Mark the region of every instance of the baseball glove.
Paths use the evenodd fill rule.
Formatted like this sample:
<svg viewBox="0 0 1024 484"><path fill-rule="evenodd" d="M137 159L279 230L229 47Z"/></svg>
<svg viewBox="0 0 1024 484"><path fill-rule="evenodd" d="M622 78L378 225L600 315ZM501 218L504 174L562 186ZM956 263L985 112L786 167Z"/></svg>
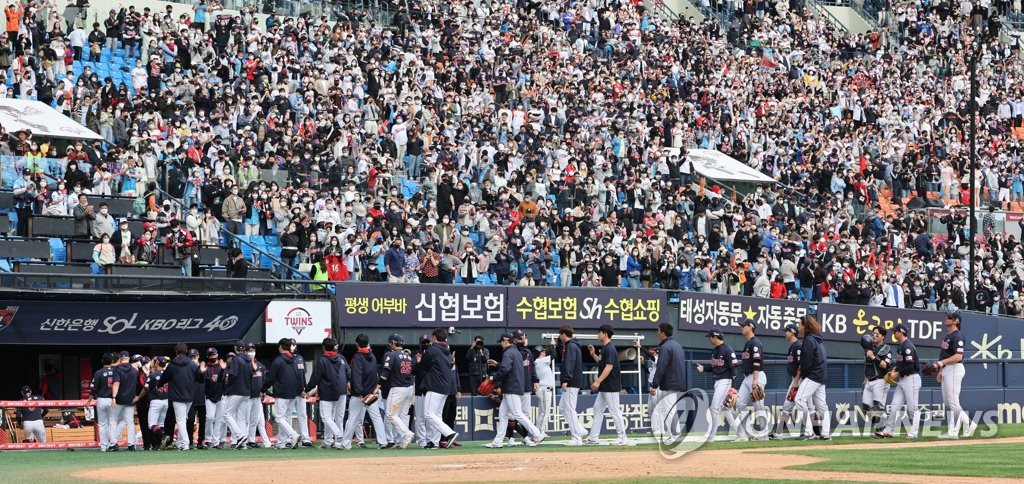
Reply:
<svg viewBox="0 0 1024 484"><path fill-rule="evenodd" d="M369 406L376 402L379 398L379 393L373 393L362 396L362 401L365 406Z"/></svg>
<svg viewBox="0 0 1024 484"><path fill-rule="evenodd" d="M495 387L495 381L489 378L482 381L479 385L477 390L480 395L490 395L493 391Z"/></svg>
<svg viewBox="0 0 1024 484"><path fill-rule="evenodd" d="M753 402L759 402L765 398L765 394L764 390L761 386L757 386L752 388L751 397Z"/></svg>
<svg viewBox="0 0 1024 484"><path fill-rule="evenodd" d="M726 396L723 402L723 407L727 409L733 409L738 401L738 392L733 388L729 388Z"/></svg>
<svg viewBox="0 0 1024 484"><path fill-rule="evenodd" d="M931 363L923 366L921 371L924 376L931 377L936 375L939 371L939 367L938 363Z"/></svg>
<svg viewBox="0 0 1024 484"><path fill-rule="evenodd" d="M788 401L792 402L794 401L798 391L798 386L794 386L792 387L791 387L787 394L786 399Z"/></svg>
<svg viewBox="0 0 1024 484"><path fill-rule="evenodd" d="M898 381L898 377L894 377L892 372L887 372L883 379L883 380L886 384L893 385L897 383Z"/></svg>

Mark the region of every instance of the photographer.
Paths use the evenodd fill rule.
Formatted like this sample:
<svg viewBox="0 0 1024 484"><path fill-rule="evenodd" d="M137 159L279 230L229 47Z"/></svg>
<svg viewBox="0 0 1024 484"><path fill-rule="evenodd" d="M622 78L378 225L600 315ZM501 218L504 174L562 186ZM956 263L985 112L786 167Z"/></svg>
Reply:
<svg viewBox="0 0 1024 484"><path fill-rule="evenodd" d="M477 388L482 381L487 378L487 361L490 357L489 351L484 345L484 341L482 336L475 336L474 343L466 355L466 359L468 363L468 370L470 382L470 386L474 395L478 395Z"/></svg>

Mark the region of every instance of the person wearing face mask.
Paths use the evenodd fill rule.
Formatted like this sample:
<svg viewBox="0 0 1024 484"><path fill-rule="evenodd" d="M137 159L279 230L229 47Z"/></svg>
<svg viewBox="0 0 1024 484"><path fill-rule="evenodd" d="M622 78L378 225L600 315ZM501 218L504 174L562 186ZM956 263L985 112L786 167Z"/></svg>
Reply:
<svg viewBox="0 0 1024 484"><path fill-rule="evenodd" d="M116 224L114 219L109 213L109 209L107 203L100 203L99 208L99 213L95 215L95 218L91 220L90 227L91 232L94 237L98 237L104 235L111 235L115 230Z"/></svg>
<svg viewBox="0 0 1024 484"><path fill-rule="evenodd" d="M230 187L230 193L224 200L222 204L222 215L226 223L227 230L231 233L240 235L244 233L242 221L246 211L246 203L239 195L239 190L237 186Z"/></svg>
<svg viewBox="0 0 1024 484"><path fill-rule="evenodd" d="M122 219L119 224L119 229L112 234L111 239L111 243L114 247L118 262L122 264L135 264L135 259L133 247L134 239L133 235L129 229L127 219Z"/></svg>
<svg viewBox="0 0 1024 484"><path fill-rule="evenodd" d="M24 170L22 178L16 180L13 186L14 202L15 207L18 217L17 232L18 236L24 237L28 237L28 222L33 212L33 208L39 193L38 188L32 178L32 174L30 170Z"/></svg>
<svg viewBox="0 0 1024 484"><path fill-rule="evenodd" d="M102 234L100 238L100 242L94 246L92 259L96 267L93 273L100 274L109 274L111 267L116 261L116 252L114 247L110 242L110 234ZM103 286L105 281L100 281L98 285Z"/></svg>
<svg viewBox="0 0 1024 484"><path fill-rule="evenodd" d="M137 241L135 246L134 253L135 260L139 263L153 264L157 259L158 251L156 240L153 230L147 229Z"/></svg>
<svg viewBox="0 0 1024 484"><path fill-rule="evenodd" d="M195 241L190 232L181 226L180 220L172 220L170 225L171 231L164 246L172 249L174 259L181 267L183 277L192 277L192 260L195 249Z"/></svg>

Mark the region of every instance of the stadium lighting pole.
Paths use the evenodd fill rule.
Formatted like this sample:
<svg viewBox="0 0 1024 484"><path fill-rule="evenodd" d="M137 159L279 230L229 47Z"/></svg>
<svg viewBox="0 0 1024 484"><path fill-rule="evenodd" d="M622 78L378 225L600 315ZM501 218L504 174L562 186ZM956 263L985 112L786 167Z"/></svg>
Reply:
<svg viewBox="0 0 1024 484"><path fill-rule="evenodd" d="M969 54L970 88L970 122L969 127L970 131L969 142L970 146L969 167L969 260L969 281L967 305L969 309L974 309L971 299L975 297L976 275L976 265L975 261L976 251L976 205L977 201L976 184L977 153L976 143L977 123L976 118L979 112L979 107L977 103L979 84L977 76L977 65L982 52L983 40L983 28L977 28L976 32L974 49Z"/></svg>

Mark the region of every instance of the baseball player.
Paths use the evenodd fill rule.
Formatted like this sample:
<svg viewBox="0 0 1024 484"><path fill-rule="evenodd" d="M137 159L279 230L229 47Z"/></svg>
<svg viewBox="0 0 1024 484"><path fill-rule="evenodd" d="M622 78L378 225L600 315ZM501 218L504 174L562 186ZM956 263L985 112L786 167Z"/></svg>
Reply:
<svg viewBox="0 0 1024 484"><path fill-rule="evenodd" d="M522 396L525 391L525 375L527 374L521 352L514 345L515 337L513 333L503 333L498 341L501 345L503 350L501 362L497 364L497 372L490 377L500 387L504 397L499 408L499 417L493 441L484 446L490 448L502 448L505 434L501 429L507 429L509 420L514 419L524 426L533 440L526 439L527 446L536 446L543 440L539 431L522 411Z"/></svg>
<svg viewBox="0 0 1024 484"><path fill-rule="evenodd" d="M876 432L883 430L882 423L885 413L885 408L889 386L883 379L892 364L891 348L884 342L888 331L884 328L877 326L871 329L872 347L865 349L865 371L864 388L862 396L862 408L870 418L872 429Z"/></svg>
<svg viewBox="0 0 1024 484"><path fill-rule="evenodd" d="M598 355L594 346L589 344L588 349L591 356L598 365L598 376L591 385L591 390L596 390L598 394L593 407L594 423L590 430L588 438L584 440L584 444L597 444L602 426L605 420L604 415L606 410L611 414L617 434L616 445L627 445L624 420L619 405L619 396L622 389L620 367L617 349L611 341L614 331L610 325L605 324L598 329L598 340L603 346L602 353Z"/></svg>
<svg viewBox="0 0 1024 484"><path fill-rule="evenodd" d="M830 433L830 413L827 406L826 396L827 352L821 338L821 327L814 317L807 315L801 320L801 330L803 337L800 359L800 374L801 379L795 401L798 410L804 420L804 432L796 440L806 440L819 433L814 431L813 427L820 426L820 440L831 440ZM809 412L812 404L815 412Z"/></svg>
<svg viewBox="0 0 1024 484"><path fill-rule="evenodd" d="M259 448L256 438L257 432L265 448L271 448L272 444L266 430L266 411L263 401L265 394L263 389L268 371L264 364L256 358L256 347L255 343L248 343L247 348L247 354L255 365L253 372L249 401L249 412L246 430L247 443L245 445L249 448Z"/></svg>
<svg viewBox="0 0 1024 484"><path fill-rule="evenodd" d="M186 421L189 410L194 401L198 382L204 382L205 362L200 362L198 366L188 355L189 347L184 343L178 343L175 347L176 356L165 368L159 380L159 385L171 384L167 396L174 408L177 439L174 446L180 451L189 450L189 440Z"/></svg>
<svg viewBox="0 0 1024 484"><path fill-rule="evenodd" d="M161 450L170 440L170 436L164 436L164 426L168 405L168 384L161 381L164 369L168 362L167 357L159 356L152 360L152 370L148 375L145 392L149 397L149 409L148 420L151 425L153 440L149 447L154 450Z"/></svg>
<svg viewBox="0 0 1024 484"><path fill-rule="evenodd" d="M918 407L918 400L921 383L918 366L918 357L915 347L908 337L909 329L903 324L897 324L893 330L894 336L899 344L895 356L894 366L889 375L890 379L897 380L897 387L892 398L892 409L883 430L875 432L875 438L892 438L897 419L900 414L899 408L905 403L911 421L911 425L905 438L910 439L917 439L920 414Z"/></svg>
<svg viewBox="0 0 1024 484"><path fill-rule="evenodd" d="M246 344L237 340L234 346L236 354L232 358L229 354L230 361L224 374L225 390L225 400L224 413L227 426L231 433L232 447L237 450L247 449L250 408L250 401L253 384L253 375L257 365L246 352L247 348Z"/></svg>
<svg viewBox="0 0 1024 484"><path fill-rule="evenodd" d="M444 422L442 414L445 403L452 388L456 386L452 380L454 376L451 370L452 365L451 352L447 342L448 333L444 328L437 328L433 333L431 344L418 356L417 366L423 365L420 375L424 378L423 387L425 391L424 402L424 417L426 424L426 429L428 446L434 442L443 442L449 447L454 445L459 435L448 425Z"/></svg>
<svg viewBox="0 0 1024 484"><path fill-rule="evenodd" d="M534 356L532 351L528 347L528 342L525 332L521 330L515 330L513 333L516 347L523 357L524 381L524 391L521 397L522 405L521 404L522 413L529 417L532 416L532 393L539 391L539 380L534 363ZM524 424L517 422L517 426L525 428ZM541 431L542 438L547 438ZM524 441L529 437L524 437Z"/></svg>
<svg viewBox="0 0 1024 484"><path fill-rule="evenodd" d="M441 414L442 420L446 426L454 429L456 424L457 408L457 401L461 396L460 380L456 363L456 354L455 350L451 350L450 354L449 369L450 375L449 386ZM439 447L446 448L462 448L461 444L457 442L448 443L445 439L441 439L438 444Z"/></svg>
<svg viewBox="0 0 1024 484"><path fill-rule="evenodd" d="M763 346L755 334L756 323L751 318L747 318L740 324L742 334L747 339L741 356L741 367L744 377L738 393L738 399L734 411L738 418L737 427L737 437L734 441L741 442L751 440L762 440L760 435L748 436L747 428L748 422L752 428L760 415L766 415L763 400L753 402L752 393L754 388L765 388L767 384L767 378L761 367ZM748 411L752 403L754 411Z"/></svg>
<svg viewBox="0 0 1024 484"><path fill-rule="evenodd" d="M118 365L114 367L115 371L115 377L112 387L112 392L114 399L111 407L110 438L116 445L122 432L127 428L128 451L135 452L137 439L135 430L134 415L135 405L139 391L139 371L130 363L130 354L126 351L121 351Z"/></svg>
<svg viewBox="0 0 1024 484"><path fill-rule="evenodd" d="M295 450L301 443L301 435L292 428L292 413L300 402L304 407L304 399L299 397L297 390L302 391L297 381L297 374L295 370L295 360L291 351L292 346L289 338L282 338L279 342L279 354L272 363L262 384L263 393L267 393L272 386L275 400L274 407L275 421L278 426L278 440L277 444L279 448L289 447Z"/></svg>
<svg viewBox="0 0 1024 484"><path fill-rule="evenodd" d="M969 415L961 408L959 396L965 372L962 362L964 354L965 340L960 331L961 317L960 312L952 312L946 314L945 323L947 334L942 343L940 349L939 361L932 364L933 369L936 373L936 377L941 386L943 399L949 411L949 425L947 434L939 435L940 439L958 439L961 427L965 429L964 436L969 437L974 434L977 424L971 421Z"/></svg>
<svg viewBox="0 0 1024 484"><path fill-rule="evenodd" d="M584 429L579 420L576 408L579 393L584 384L582 353L579 343L573 336L575 331L572 326L564 325L559 329L559 340L562 344L560 383L562 390L562 394L559 404L559 408L569 427L570 440L569 445L582 445Z"/></svg>
<svg viewBox="0 0 1024 484"><path fill-rule="evenodd" d="M790 345L787 355L787 362L786 366L787 372L791 379L791 383L779 417L775 431L768 435L769 440L776 439L781 439L786 424L790 419L795 406L795 399L796 391L799 387L799 369L802 344L798 337L800 329L795 325L790 323L785 326L784 331L786 340Z"/></svg>
<svg viewBox="0 0 1024 484"><path fill-rule="evenodd" d="M206 356L207 366L204 385L204 404L206 408L205 442L202 448L211 448L222 449L226 432L224 413L225 404L224 395L224 375L226 363L219 358L218 351L213 347L206 349Z"/></svg>
<svg viewBox="0 0 1024 484"><path fill-rule="evenodd" d="M548 427L548 418L552 404L553 393L555 384L554 374L552 367L552 360L549 349L543 346L536 346L535 349L537 356L534 363L539 381L539 388L537 392L539 409L535 425L540 430L542 435L546 435L546 430Z"/></svg>
<svg viewBox="0 0 1024 484"><path fill-rule="evenodd" d="M719 329L712 329L705 334L713 348L710 363L707 365L699 364L694 365L698 372L711 372L714 382L714 392L710 409L711 416L708 431L703 440L712 441L716 438L720 415L724 407L726 397L731 388L735 373L735 368L739 366L740 362L732 348L724 342L724 335Z"/></svg>
<svg viewBox="0 0 1024 484"><path fill-rule="evenodd" d="M188 413L186 421L186 427L189 438L189 450L206 448L203 444L203 439L206 432L206 409L205 386L206 372L204 368L202 381L197 381L195 389L193 393L193 401ZM206 360L200 361L200 354L199 350L195 348L190 348L188 354L189 357L196 365L205 364Z"/></svg>
<svg viewBox="0 0 1024 484"><path fill-rule="evenodd" d="M151 366L151 361L149 357L137 354L132 356L132 363L139 372L139 379L136 386L140 389L139 398L136 399L135 412L138 418L139 425L144 450L151 450L151 445L154 439L148 419L149 409L149 399L144 397L146 391L146 383Z"/></svg>
<svg viewBox="0 0 1024 484"><path fill-rule="evenodd" d="M110 437L111 408L113 401L113 384L116 378L113 366L116 361L116 356L112 353L103 353L102 358L102 367L94 373L90 386L90 398L86 406L96 405L96 424L98 428L100 443L100 451L118 451L117 441L111 442Z"/></svg>
<svg viewBox="0 0 1024 484"><path fill-rule="evenodd" d="M425 415L425 400L426 390L424 387L426 367L419 363L425 350L431 343L431 335L423 334L420 338L419 344L420 348L416 355L414 355L414 381L415 396L414 411L414 429L417 445L422 448L428 448L436 446L433 442L429 442L427 438L427 431Z"/></svg>
<svg viewBox="0 0 1024 484"><path fill-rule="evenodd" d="M656 438L663 439L667 436L669 441L677 441L681 435L676 418L671 418L675 413L675 407L686 391L685 374L685 357L683 348L672 336L674 332L672 325L667 323L662 323L658 329L659 344L657 361L650 387L651 400L649 404L654 408L652 415L652 431ZM671 428L665 428L666 424Z"/></svg>
<svg viewBox="0 0 1024 484"><path fill-rule="evenodd" d="M395 434L396 447L406 449L416 435L409 428L409 410L415 399L415 391L413 385L413 361L411 356L403 351L404 339L401 334L394 334L389 337L388 343L390 351L386 353L381 374L381 380L389 386L389 395L387 401L387 415Z"/></svg>
<svg viewBox="0 0 1024 484"><path fill-rule="evenodd" d="M19 407L16 411L16 417L20 421L28 441L39 443L43 443L47 442L45 426L43 419L47 412L47 409L38 407ZM30 387L26 385L21 388L21 392L24 401L40 401L44 400L41 395L33 395Z"/></svg>
<svg viewBox="0 0 1024 484"><path fill-rule="evenodd" d="M349 404L349 415L345 425L341 446L347 450L351 449L351 441L356 432L357 427L361 427L367 412L368 405L364 404L363 397L370 395L379 395L380 386L376 359L369 346L369 339L367 335L361 334L356 337L357 351L351 362L351 390L352 398ZM374 424L378 442L381 446L386 447L386 441L382 431L382 427L374 419L374 412L370 416ZM375 419L380 420L379 413Z"/></svg>
<svg viewBox="0 0 1024 484"><path fill-rule="evenodd" d="M351 371L345 359L337 353L338 342L333 338L324 338L322 345L324 352L317 360L310 379L304 389L307 394L315 388L319 397L321 418L324 424L324 437L320 448L344 449L341 440L344 434L344 418L347 400L348 384Z"/></svg>
<svg viewBox="0 0 1024 484"><path fill-rule="evenodd" d="M303 357L297 350L297 339L290 338L291 352L294 357L296 377L298 384L296 401L295 406L297 418L299 422L299 433L301 437L301 446L308 448L314 447L312 441L309 431L309 420L307 410L307 399L303 388L306 382L306 365Z"/></svg>

